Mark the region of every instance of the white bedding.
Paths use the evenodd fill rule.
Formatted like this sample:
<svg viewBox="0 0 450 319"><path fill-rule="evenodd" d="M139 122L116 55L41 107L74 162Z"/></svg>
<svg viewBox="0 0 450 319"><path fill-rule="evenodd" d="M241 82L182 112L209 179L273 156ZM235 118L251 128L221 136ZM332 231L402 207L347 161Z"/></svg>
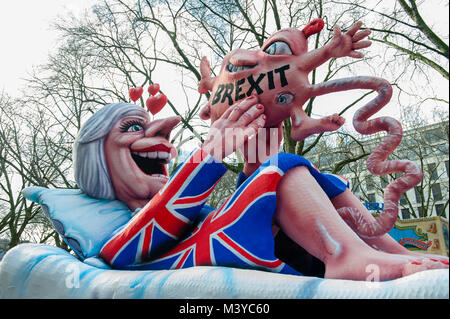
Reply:
<svg viewBox="0 0 450 319"><path fill-rule="evenodd" d="M80 261L60 248L45 245L31 244L22 244L10 250L0 263L0 298L157 298L299 298L303 299L318 298L399 298L410 299L425 298L430 299L449 298L449 270L429 270L396 280L383 282L367 282L343 280L337 280L277 274L262 271L220 267L197 267L178 270L146 271L124 271L99 268Z"/></svg>

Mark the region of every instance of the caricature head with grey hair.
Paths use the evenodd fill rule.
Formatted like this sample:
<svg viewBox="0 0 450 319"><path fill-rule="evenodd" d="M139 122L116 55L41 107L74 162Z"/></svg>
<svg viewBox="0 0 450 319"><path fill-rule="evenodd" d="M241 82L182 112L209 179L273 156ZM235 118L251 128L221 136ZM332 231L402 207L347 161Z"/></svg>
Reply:
<svg viewBox="0 0 450 319"><path fill-rule="evenodd" d="M75 179L78 185L83 192L92 197L108 199L118 199L123 201L133 210L140 207L156 194L167 181L168 177L166 164L176 155L176 150L169 140L170 133L180 120L179 116L151 121L148 113L142 108L134 104L122 103L107 104L91 116L84 124L80 130L73 146L73 155Z"/></svg>

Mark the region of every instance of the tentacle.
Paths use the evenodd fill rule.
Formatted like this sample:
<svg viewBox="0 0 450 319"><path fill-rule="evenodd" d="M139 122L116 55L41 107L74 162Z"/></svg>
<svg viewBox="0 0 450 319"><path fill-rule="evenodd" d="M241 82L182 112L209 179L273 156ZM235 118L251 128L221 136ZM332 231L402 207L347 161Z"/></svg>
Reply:
<svg viewBox="0 0 450 319"><path fill-rule="evenodd" d="M215 77L211 77L211 69L210 64L206 57L203 57L200 63L200 69L201 79L198 85L198 91L200 94L204 94L212 90Z"/></svg>
<svg viewBox="0 0 450 319"><path fill-rule="evenodd" d="M392 229L398 215L398 203L401 195L422 181L422 172L416 164L407 160L387 160L388 156L395 150L401 141L403 135L401 123L390 117L381 117L369 120L370 117L376 113L390 101L392 94L392 88L388 81L374 77L355 77L321 83L313 87L313 96L322 95L328 93L352 89L371 89L378 92L378 96L362 107L356 112L353 118L353 124L357 132L367 135L386 130L387 136L373 151L367 161L367 168L372 174L381 175L393 173L404 173L401 177L390 183L385 190L383 213L375 220L368 220L361 212L354 208L347 207L337 210L341 217L362 237L370 238L383 235Z"/></svg>

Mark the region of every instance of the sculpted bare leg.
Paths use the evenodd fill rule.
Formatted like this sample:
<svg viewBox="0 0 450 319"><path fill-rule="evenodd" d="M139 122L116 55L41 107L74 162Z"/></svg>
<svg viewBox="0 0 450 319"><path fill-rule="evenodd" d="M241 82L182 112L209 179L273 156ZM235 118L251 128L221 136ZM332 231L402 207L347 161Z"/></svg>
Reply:
<svg viewBox="0 0 450 319"><path fill-rule="evenodd" d="M424 262L417 257L383 252L374 249L365 243L340 217L332 203L305 167L298 167L288 171L280 182L277 191L277 211L274 219L290 238L324 263L326 267L325 278L332 278L358 280L365 280L375 268L379 274L379 280L390 280L427 269L446 267L440 263L434 262Z"/></svg>
<svg viewBox="0 0 450 319"><path fill-rule="evenodd" d="M448 257L436 255L427 254L423 254L411 251L407 249L401 245L388 234L384 234L384 235L371 238L362 238L366 243L375 249L390 253L397 254L407 255L415 257L426 258L430 258L432 262L433 260L437 260L441 262L445 265L448 265ZM367 209L362 205L360 201L350 190L346 190L346 191L332 199L331 201L337 211L343 207L350 207L359 211L363 214L365 219L369 221L376 220Z"/></svg>

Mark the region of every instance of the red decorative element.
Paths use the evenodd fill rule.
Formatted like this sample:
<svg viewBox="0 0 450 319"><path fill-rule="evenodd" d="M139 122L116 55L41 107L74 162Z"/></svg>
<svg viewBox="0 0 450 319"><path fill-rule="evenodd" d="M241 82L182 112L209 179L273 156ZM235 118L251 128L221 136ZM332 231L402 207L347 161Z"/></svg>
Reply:
<svg viewBox="0 0 450 319"><path fill-rule="evenodd" d="M321 31L322 30L324 26L324 22L323 19L319 18L313 20L305 26L302 30L306 38Z"/></svg>
<svg viewBox="0 0 450 319"><path fill-rule="evenodd" d="M427 250L432 244L432 242L431 241L425 242L417 239L411 238L403 238L399 240L399 244L403 245L401 246L411 245L418 248L423 250ZM393 216L394 211L390 210Z"/></svg>
<svg viewBox="0 0 450 319"><path fill-rule="evenodd" d="M129 91L129 95L130 99L134 102L138 100L142 95L143 91L143 88L141 87L137 87L139 88L131 88Z"/></svg>
<svg viewBox="0 0 450 319"><path fill-rule="evenodd" d="M412 264L417 265L422 265L422 263L417 261L413 261L415 262L412 262Z"/></svg>
<svg viewBox="0 0 450 319"><path fill-rule="evenodd" d="M141 149L132 149L132 151L141 152L153 152L158 151L169 152L170 154L171 149L167 146L162 144L158 144L156 145L152 145L152 146Z"/></svg>
<svg viewBox="0 0 450 319"><path fill-rule="evenodd" d="M163 94L161 93L156 96L150 96L146 101L146 105L149 111L154 115L158 113L164 107L167 102L167 97Z"/></svg>
<svg viewBox="0 0 450 319"><path fill-rule="evenodd" d="M446 265L449 265L449 262L444 260L441 260L441 264L442 263Z"/></svg>
<svg viewBox="0 0 450 319"><path fill-rule="evenodd" d="M152 84L148 87L148 91L150 95L155 95L159 92L160 88L160 85L156 83L153 84Z"/></svg>

